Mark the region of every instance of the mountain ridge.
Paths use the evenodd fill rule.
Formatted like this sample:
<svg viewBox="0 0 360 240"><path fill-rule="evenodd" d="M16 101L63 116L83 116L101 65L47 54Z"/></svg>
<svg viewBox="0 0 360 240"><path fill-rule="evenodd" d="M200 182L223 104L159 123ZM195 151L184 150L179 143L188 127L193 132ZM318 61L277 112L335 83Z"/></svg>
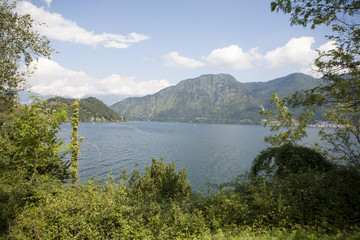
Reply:
<svg viewBox="0 0 360 240"><path fill-rule="evenodd" d="M100 100L94 97L88 97L79 100L79 120L82 122L109 122L122 121L126 121L126 118L122 117L113 110L107 106ZM64 106L70 117L72 114L72 104L74 103L75 99L72 98L55 97L45 100L45 108L55 109L57 107Z"/></svg>
<svg viewBox="0 0 360 240"><path fill-rule="evenodd" d="M117 113L128 117L134 120L149 121L197 122L220 123L253 124L260 124L262 116L258 112L264 107L271 107L267 102L272 92L278 91L281 98L292 91L311 88L319 84L320 80L304 74L298 73L294 73L287 76L264 82L258 82L242 83L229 74L205 74L198 77L180 81L177 85L171 86L161 90L156 93L142 97L135 97L127 98L110 106Z"/></svg>

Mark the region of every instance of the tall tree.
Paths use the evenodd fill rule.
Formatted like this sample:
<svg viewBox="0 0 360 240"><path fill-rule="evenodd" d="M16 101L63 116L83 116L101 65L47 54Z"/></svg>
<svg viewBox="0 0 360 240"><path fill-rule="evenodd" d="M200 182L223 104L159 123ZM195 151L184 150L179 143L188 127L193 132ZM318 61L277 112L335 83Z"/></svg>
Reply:
<svg viewBox="0 0 360 240"><path fill-rule="evenodd" d="M80 136L80 141L78 141L79 133L78 135L79 115L79 109L78 104L79 106L79 101L80 100L76 99L73 104L73 116L71 119L71 123L73 128L72 132L70 149L71 153L71 163L70 172L72 180L71 185L74 189L78 178L78 167L77 169L78 163L78 155L80 148L80 146L84 138Z"/></svg>
<svg viewBox="0 0 360 240"><path fill-rule="evenodd" d="M6 117L16 103L15 99L18 91L24 88L24 84L28 75L31 74L30 63L35 59L40 56L50 57L52 50L46 37L42 36L33 28L36 23L29 15L20 15L15 12L16 1L2 0L0 4L0 87L0 126L2 126ZM25 69L21 66L25 64Z"/></svg>
<svg viewBox="0 0 360 240"><path fill-rule="evenodd" d="M6 124L3 128L3 140L6 140L6 149L1 150L5 157L0 159L1 170L0 175L5 171L11 171L24 172L25 179L33 181L37 175L46 175L64 181L69 177L68 164L62 161L66 153L63 140L58 138L57 134L60 130L60 125L66 120L68 115L65 109L59 107L55 110L44 109L44 103L38 99L34 99L30 106L26 105L20 107L21 113L12 123Z"/></svg>
<svg viewBox="0 0 360 240"><path fill-rule="evenodd" d="M291 15L290 21L292 25L301 25L305 27L309 25L314 29L322 24L331 27L333 34L326 37L333 42L334 46L332 50L325 52L319 52L319 57L315 60L315 65L318 71L323 77L323 82L320 86L306 91L297 92L284 99L290 107L303 107L307 110L312 111L324 106L328 109L324 116L328 120L338 125L334 133L329 134L322 130L321 134L322 138L332 145L331 150L335 159L346 161L356 166L360 167L360 79L359 75L360 67L360 48L359 44L360 38L360 0L355 0L276 0L271 3L271 11L280 11Z"/></svg>

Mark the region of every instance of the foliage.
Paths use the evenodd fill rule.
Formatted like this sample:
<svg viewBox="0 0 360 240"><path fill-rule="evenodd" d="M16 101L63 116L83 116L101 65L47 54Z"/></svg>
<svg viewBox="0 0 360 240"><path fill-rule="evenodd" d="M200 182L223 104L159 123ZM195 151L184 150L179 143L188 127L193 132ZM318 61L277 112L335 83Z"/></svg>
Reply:
<svg viewBox="0 0 360 240"><path fill-rule="evenodd" d="M175 164L173 163L166 164L163 159L159 162L153 157L151 166L147 165L144 174L139 174L139 171L135 168L128 182L129 188L129 192L130 196L140 199L147 199L147 198L163 200L180 199L187 198L192 194L191 185L187 179L187 175L185 169L182 169L178 172L175 171Z"/></svg>
<svg viewBox="0 0 360 240"><path fill-rule="evenodd" d="M92 178L87 184L82 184L73 189L65 185L54 195L49 195L36 205L28 205L17 219L16 224L11 226L10 237L24 240L28 237L36 239L50 239L54 238L65 239L151 239L184 239L193 238L206 230L205 221L200 211L195 208L193 203L187 198L180 201L172 201L167 193L161 191L161 186L155 184L158 188L159 198L163 193L164 199L154 199L151 194L141 199L137 199L133 197L132 187L123 181L119 183L114 180L113 176L109 175L108 181L100 181L96 184ZM173 174L172 165L167 166L154 160L153 165L147 169L156 180L169 179ZM181 190L173 189L180 198L183 193ZM182 179L178 179L179 184L173 184L173 188L182 184ZM168 171L162 172L157 172L165 169ZM144 176L149 176L146 172Z"/></svg>
<svg viewBox="0 0 360 240"><path fill-rule="evenodd" d="M286 105L286 101L278 97L276 93L273 93L269 101L271 103L275 105L274 110L267 110L263 109L259 112L263 115L269 118L265 121L264 126L270 125L271 127L270 131L274 132L285 129L277 135L266 136L265 141L275 146L283 144L296 144L303 138L307 136L306 128L313 118L313 112L309 111L301 114L298 121L295 121L293 114Z"/></svg>
<svg viewBox="0 0 360 240"><path fill-rule="evenodd" d="M42 109L42 102L37 99L29 106L22 106L20 115L15 119L13 123L3 127L3 133L2 137L6 138L9 143L7 157L2 164L5 169L24 171L28 179L34 180L35 175L40 174L48 174L60 180L64 180L68 177L67 166L62 160L64 152L62 147L63 143L61 139L58 139L56 135L60 129L59 126L66 120L67 116L66 112L62 109L55 110L51 112Z"/></svg>
<svg viewBox="0 0 360 240"><path fill-rule="evenodd" d="M82 142L84 138L82 136L78 142L78 136L79 136L78 132L79 116L79 107L78 109L79 99L75 100L72 106L73 106L73 116L71 119L71 123L73 128L71 138L70 153L71 151L71 163L70 172L72 180L71 185L75 189L75 185L78 178L78 167L77 169L78 163L78 155L80 148Z"/></svg>
<svg viewBox="0 0 360 240"><path fill-rule="evenodd" d="M333 41L334 47L332 50L325 52L319 52L319 56L315 62L318 72L323 75L324 82L319 86L306 91L297 92L287 98L286 101L290 106L295 107L302 106L312 111L319 107L325 107L329 110L324 114L325 118L335 123L339 126L332 135L322 131L322 138L331 144L331 148L326 154L332 154L333 159L348 161L348 163L356 166L360 166L360 106L359 102L360 96L360 80L359 76L360 54L360 31L359 27L360 1L353 0L351 1L330 1L326 0L314 1L307 0L301 1L276 0L271 3L271 7L272 11L282 11L291 15L291 24L306 26L311 23L311 28L315 28L320 25L324 25L331 26L333 34L327 37Z"/></svg>
<svg viewBox="0 0 360 240"><path fill-rule="evenodd" d="M222 188L216 193L205 196L191 192L186 177L174 179L179 173L174 172L173 164L166 165L163 161L159 162L153 159L153 164L145 169L144 173L133 173L129 179L116 182L113 176L109 175L107 181L90 179L88 183L78 185L75 189L65 185L60 186L50 194L46 194L35 204L28 204L24 210L19 212L15 222L11 224L9 237L15 239L45 239L49 238L74 239L198 239L211 236L221 238L239 236L257 239L267 236L299 237L310 236L315 239L327 236L331 239L341 239L343 230L356 231L360 223L360 189L355 187L360 184L360 176L356 170L343 167L336 167L326 172L317 171L316 173L307 171L292 173L267 183L258 178L245 176ZM163 185L170 179L178 183L167 185ZM356 232L348 235L357 236ZM123 177L127 176L124 170Z"/></svg>
<svg viewBox="0 0 360 240"><path fill-rule="evenodd" d="M333 234L326 234L315 231L308 230L302 229L296 229L288 231L285 231L281 229L275 229L264 231L261 230L255 231L251 229L245 229L238 233L232 234L234 233L220 231L216 233L208 234L196 239L203 240L215 239L218 240L287 240L291 239L298 240L342 240L346 239L350 240L350 239L354 240L360 237L360 233L339 233L335 235Z"/></svg>
<svg viewBox="0 0 360 240"><path fill-rule="evenodd" d="M360 1L356 0L350 0L345 1L339 0L332 1L326 0L313 1L309 0L278 0L271 2L271 11L282 11L287 14L291 14L291 18L290 20L292 25L301 25L305 27L309 24L311 24L311 28L315 29L316 26L324 24L328 26L331 25L333 30L339 32L346 30L341 28L347 24L351 24L351 22L345 22L351 18L355 20L356 14L359 14L360 5ZM356 27L357 23L353 22L354 26L352 27ZM356 29L348 29L353 31Z"/></svg>
<svg viewBox="0 0 360 240"><path fill-rule="evenodd" d="M281 178L294 174L297 174L309 172L327 172L332 168L332 164L328 161L318 152L312 149L305 147L299 146L295 146L291 144L286 144L279 147L275 147L269 148L260 152L254 160L251 168L250 173L255 177L261 177L267 180L275 179L276 177Z"/></svg>
<svg viewBox="0 0 360 240"><path fill-rule="evenodd" d="M68 178L68 164L62 160L65 153L62 140L57 138L56 135L60 129L60 124L64 122L67 117L66 112L62 109L58 109L50 112L42 108L43 103L36 98L30 106L25 105L18 109L16 117L1 128L0 137L0 203L0 232L5 232L9 224L23 208L25 204L37 202L43 196L51 193L56 190L60 183Z"/></svg>
<svg viewBox="0 0 360 240"><path fill-rule="evenodd" d="M49 57L52 51L50 47L49 42L46 38L38 34L32 27L37 24L29 15L20 16L15 12L13 11L16 5L16 1L3 0L0 4L0 88L0 126L2 126L7 116L11 110L16 104L15 98L18 90L20 90L25 82L25 77L31 73L30 64L36 57L41 56ZM20 66L25 63L26 69Z"/></svg>
<svg viewBox="0 0 360 240"><path fill-rule="evenodd" d="M316 229L319 231L334 232L341 230L355 228L359 226L359 208L360 190L357 186L360 182L360 174L354 169L350 169L343 167L335 167L326 172L315 171L309 172L303 172L275 178L271 181L266 181L262 178L255 178L251 175L247 175L227 185L221 196L224 200L233 199L226 204L234 206L238 205L236 217L229 218L237 225L241 224L258 228L276 228L293 229L300 225L303 228ZM219 203L217 211L222 212L226 211L223 203ZM217 215L216 221L222 220L221 215ZM238 200L233 202L234 196L237 196Z"/></svg>

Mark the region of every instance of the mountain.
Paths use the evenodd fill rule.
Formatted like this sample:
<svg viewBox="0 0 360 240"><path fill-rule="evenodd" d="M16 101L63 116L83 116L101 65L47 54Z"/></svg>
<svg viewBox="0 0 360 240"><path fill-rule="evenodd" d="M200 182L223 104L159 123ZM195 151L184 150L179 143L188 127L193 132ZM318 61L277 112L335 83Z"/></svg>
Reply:
<svg viewBox="0 0 360 240"><path fill-rule="evenodd" d="M83 99L90 97L94 97L98 99L108 106L115 103L120 101L128 97L130 97L129 95L113 94L93 94L89 95L84 95L84 96L80 98ZM42 95L42 96L34 92L28 91L19 91L18 96L21 105L22 104L30 104L33 100L31 97L32 95L39 96L41 100L45 100L56 97L59 97L59 95ZM72 98L69 96L61 96L64 98Z"/></svg>
<svg viewBox="0 0 360 240"><path fill-rule="evenodd" d="M251 90L261 102L265 108L271 108L272 106L268 103L269 97L270 99L271 94L276 92L280 98L286 97L289 93L301 90L310 89L315 87L321 83L321 80L312 77L301 73L294 73L287 76L269 81L265 82L255 82L245 83L249 90Z"/></svg>
<svg viewBox="0 0 360 240"><path fill-rule="evenodd" d="M207 75L203 75L196 78L184 80L173 86L164 89L154 94L141 97L131 97L109 106L114 110L121 115L126 116L134 120L150 121L202 122L215 123L236 123L259 124L262 118L259 112L263 106L267 107L271 107L267 102L273 92L277 92L281 98L296 90L308 89L314 87L320 83L320 80L300 73L295 73L285 77L266 82L241 83L229 74Z"/></svg>
<svg viewBox="0 0 360 240"><path fill-rule="evenodd" d="M33 99L32 97L34 96L39 98L41 100L45 100L59 96L57 95L40 95L34 92L28 91L19 91L18 94L18 96L20 104L28 104L28 105L32 103ZM63 98L72 98L69 96L63 96Z"/></svg>
<svg viewBox="0 0 360 240"><path fill-rule="evenodd" d="M109 106L126 98L130 97L129 95L113 94L89 94L91 95L86 95L80 98L83 99L90 97L94 97L100 100L105 104L108 106Z"/></svg>
<svg viewBox="0 0 360 240"><path fill-rule="evenodd" d="M89 98L79 99L79 119L84 122L91 121L111 122L116 121L125 121L126 119L122 117L113 110L107 106L101 101L93 97L87 97ZM70 116L72 115L72 105L76 99L59 97L54 97L46 100L46 107L50 108L54 108L63 105L65 106Z"/></svg>

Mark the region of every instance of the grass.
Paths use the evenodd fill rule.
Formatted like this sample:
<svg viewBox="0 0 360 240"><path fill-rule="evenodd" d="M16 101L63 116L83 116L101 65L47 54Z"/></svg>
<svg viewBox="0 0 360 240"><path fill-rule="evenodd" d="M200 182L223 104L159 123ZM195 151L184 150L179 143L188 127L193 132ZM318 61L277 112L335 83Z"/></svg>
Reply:
<svg viewBox="0 0 360 240"><path fill-rule="evenodd" d="M360 231L345 233L329 234L316 231L310 231L302 229L290 231L284 231L278 229L269 231L262 232L264 231L259 231L245 230L235 235L230 233L219 232L212 234L206 234L196 240L316 240L355 240L360 239Z"/></svg>

